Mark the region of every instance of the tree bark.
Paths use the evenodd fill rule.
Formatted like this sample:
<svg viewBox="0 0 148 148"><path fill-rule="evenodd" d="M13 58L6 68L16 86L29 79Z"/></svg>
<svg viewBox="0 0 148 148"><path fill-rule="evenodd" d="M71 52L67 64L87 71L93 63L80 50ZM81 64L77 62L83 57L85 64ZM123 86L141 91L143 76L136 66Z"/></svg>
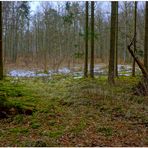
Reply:
<svg viewBox="0 0 148 148"><path fill-rule="evenodd" d="M115 48L116 46L115 51L115 76L118 77L118 2L117 0L116 11L116 33L115 37L116 35L115 39L116 37L115 42Z"/></svg>
<svg viewBox="0 0 148 148"><path fill-rule="evenodd" d="M147 71L148 71L148 2L146 2L145 13L145 36L144 49L144 65Z"/></svg>
<svg viewBox="0 0 148 148"><path fill-rule="evenodd" d="M125 41L124 46L125 44L124 48L123 59L124 65L127 61L127 33L128 19L128 7L127 9L128 5L127 7L127 1L124 2L125 12Z"/></svg>
<svg viewBox="0 0 148 148"><path fill-rule="evenodd" d="M91 1L91 54L90 67L90 77L93 78L94 78L94 1Z"/></svg>
<svg viewBox="0 0 148 148"><path fill-rule="evenodd" d="M110 84L114 84L115 83L114 81L115 71L114 69L115 65L114 67L115 59L115 43L116 27L116 12L117 2L111 2L111 24L110 39L110 50L109 65L108 80L108 81Z"/></svg>
<svg viewBox="0 0 148 148"><path fill-rule="evenodd" d="M148 80L148 72L145 67L140 61L138 58L138 56L137 58L131 48L132 45L134 40L133 40L129 46L128 44L128 50L137 64L141 70L144 78L147 80Z"/></svg>
<svg viewBox="0 0 148 148"><path fill-rule="evenodd" d="M3 78L3 56L2 43L2 1L0 1L0 80L4 79Z"/></svg>
<svg viewBox="0 0 148 148"><path fill-rule="evenodd" d="M85 16L86 15L85 30L85 59L84 72L84 76L87 77L88 75L88 1L86 1L86 7L85 5L86 9L85 7L86 11L85 14L86 12Z"/></svg>
<svg viewBox="0 0 148 148"><path fill-rule="evenodd" d="M137 30L136 26L137 22L137 1L135 1L135 5L134 16L134 34L135 38L134 43L134 54L136 51L136 38L137 34L136 36L137 33L136 28ZM135 76L135 61L133 58L133 63L132 72L132 76Z"/></svg>

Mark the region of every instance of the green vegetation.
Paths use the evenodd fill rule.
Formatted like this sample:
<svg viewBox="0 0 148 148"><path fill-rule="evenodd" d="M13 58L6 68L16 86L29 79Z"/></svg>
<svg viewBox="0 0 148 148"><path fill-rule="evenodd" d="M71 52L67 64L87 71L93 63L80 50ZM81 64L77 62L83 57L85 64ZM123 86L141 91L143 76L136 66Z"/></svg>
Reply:
<svg viewBox="0 0 148 148"><path fill-rule="evenodd" d="M138 83L141 77L121 77L115 80L117 85L110 87L107 83L107 77L103 76L96 78L93 80L89 78L85 79L83 78L75 79L71 76L56 75L51 78L53 79L45 78L22 78L18 79L14 78L7 78L1 82L0 93L0 101L9 104L18 108L26 108L34 111L32 115L19 114L8 117L10 118L0 120L0 146L34 146L38 145L55 146L147 146L147 128L148 118L147 114L148 110L147 106L148 104L148 97L134 96L132 93L133 86Z"/></svg>
<svg viewBox="0 0 148 148"><path fill-rule="evenodd" d="M97 131L102 133L106 135L104 136L112 136L112 131L113 133L112 128L100 127L96 129L98 130Z"/></svg>

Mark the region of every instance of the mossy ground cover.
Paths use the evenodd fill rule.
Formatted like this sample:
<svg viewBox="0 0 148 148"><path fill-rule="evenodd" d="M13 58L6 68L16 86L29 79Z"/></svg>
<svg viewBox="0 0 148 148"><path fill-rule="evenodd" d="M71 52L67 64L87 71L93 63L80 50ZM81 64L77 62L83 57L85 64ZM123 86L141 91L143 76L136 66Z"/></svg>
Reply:
<svg viewBox="0 0 148 148"><path fill-rule="evenodd" d="M130 77L121 77L116 80L116 85L112 87L107 84L107 77L105 76L98 77L93 80L89 78L85 79L84 78L76 79L71 76L56 75L51 78L46 77L42 78L7 78L3 81L0 82L0 93L3 94L9 103L22 108L28 108L34 111L32 115L18 114L5 119L0 120L0 146L148 146L148 97L134 96L132 92L133 87L140 80L139 76L134 78Z"/></svg>

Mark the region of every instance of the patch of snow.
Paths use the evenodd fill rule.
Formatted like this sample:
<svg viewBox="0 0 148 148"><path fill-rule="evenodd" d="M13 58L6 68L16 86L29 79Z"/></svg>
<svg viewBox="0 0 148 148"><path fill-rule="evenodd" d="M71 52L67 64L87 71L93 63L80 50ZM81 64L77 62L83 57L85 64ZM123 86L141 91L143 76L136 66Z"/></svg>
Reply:
<svg viewBox="0 0 148 148"><path fill-rule="evenodd" d="M21 70L13 70L9 72L8 75L14 77L40 77L51 76L51 74L39 73L33 72L35 71Z"/></svg>
<svg viewBox="0 0 148 148"><path fill-rule="evenodd" d="M105 65L101 64L96 64L94 67L94 74L97 75L102 75L107 74L108 69Z"/></svg>
<svg viewBox="0 0 148 148"><path fill-rule="evenodd" d="M132 69L132 66L130 65L123 65L119 64L118 67L118 71L130 71L131 73Z"/></svg>
<svg viewBox="0 0 148 148"><path fill-rule="evenodd" d="M132 74L127 74L129 73L125 74L118 74L121 76L130 76Z"/></svg>
<svg viewBox="0 0 148 148"><path fill-rule="evenodd" d="M70 73L70 69L69 69L65 67L64 68L58 69L58 73L65 74L66 74Z"/></svg>
<svg viewBox="0 0 148 148"><path fill-rule="evenodd" d="M78 77L74 77L74 79L79 79L83 77L84 76L76 76Z"/></svg>
<svg viewBox="0 0 148 148"><path fill-rule="evenodd" d="M74 72L73 75L75 77L83 76L83 72Z"/></svg>
<svg viewBox="0 0 148 148"><path fill-rule="evenodd" d="M51 70L48 71L48 73L44 73L43 71L31 70L33 71L27 70L13 70L8 73L9 76L16 77L45 77L54 75L59 73L60 74L70 74L70 73L76 78L82 78L83 76L83 70L77 68L77 70L70 70L69 68L65 67L58 69L57 71ZM108 71L108 67L106 65L100 64L96 64L94 67L94 74L97 75L107 75ZM132 71L132 66L130 65L123 65L119 64L118 67L118 69L119 75L130 76ZM138 67L136 67L136 72L139 72L140 74L140 71Z"/></svg>
<svg viewBox="0 0 148 148"><path fill-rule="evenodd" d="M18 70L13 70L11 71L10 71L8 75L9 75L13 77L35 77L36 75L34 71Z"/></svg>
<svg viewBox="0 0 148 148"><path fill-rule="evenodd" d="M55 72L53 70L49 70L48 73L51 74Z"/></svg>
<svg viewBox="0 0 148 148"><path fill-rule="evenodd" d="M35 76L40 77L44 77L49 76L49 74L41 73L40 73Z"/></svg>

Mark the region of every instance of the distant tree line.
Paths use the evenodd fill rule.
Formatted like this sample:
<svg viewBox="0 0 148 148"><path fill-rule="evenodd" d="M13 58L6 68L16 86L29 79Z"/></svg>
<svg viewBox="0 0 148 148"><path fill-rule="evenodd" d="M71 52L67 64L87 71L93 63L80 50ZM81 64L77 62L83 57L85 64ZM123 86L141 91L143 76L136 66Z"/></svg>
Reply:
<svg viewBox="0 0 148 148"><path fill-rule="evenodd" d="M3 35L4 59L5 63L14 62L14 63L23 60L27 64L30 62L35 62L38 64L43 64L46 70L48 64L52 66L58 65L63 62L64 64L63 58L69 64L79 63L84 56L84 51L85 43L84 45L85 31L85 2L67 2L57 3L56 7L54 6L55 2L41 2L40 6L34 14L31 13L29 2L14 2L3 2ZM96 62L107 62L109 55L110 28L110 14L109 7L102 9L103 2L95 2L94 23L94 39L95 37L94 45L94 49ZM126 63L131 62L131 58L126 49L128 41L133 34L132 34L134 27L134 2L119 2L119 46L119 56L118 61ZM142 43L144 39L144 9L141 4L138 10L137 31L138 45L140 50L143 50ZM91 32L89 32L88 39L89 41ZM110 1L106 4L110 5ZM90 14L89 16L89 24L90 22ZM37 62L39 58L41 61ZM25 59L28 58L28 61Z"/></svg>
<svg viewBox="0 0 148 148"><path fill-rule="evenodd" d="M1 20L3 28L2 29L4 66L11 63L16 64L20 64L27 67L32 64L43 68L45 72L50 68L58 69L58 67L62 65L72 67L76 64L83 64L85 58L85 76L88 72L88 65L90 62L90 74L93 78L93 68L95 63L103 62L108 63L108 61L113 60L109 64L115 63L109 67L110 76L114 69L114 75L117 75L117 63L132 63L132 59L127 49L127 46L134 34L136 34L136 55L141 57L147 59L147 46L146 41L144 45L144 40L147 40L147 36L144 31L147 30L147 16L144 2L139 2L135 6L135 2L121 2L117 3L103 2L91 2L90 6L87 2L41 2L35 13L32 13L30 7L30 2L20 1L14 1L8 2L6 1L1 3L2 10L1 12L2 16ZM147 60L145 61L145 65L147 65ZM134 23L136 18L136 24ZM135 32L135 26L136 28L136 33Z"/></svg>

